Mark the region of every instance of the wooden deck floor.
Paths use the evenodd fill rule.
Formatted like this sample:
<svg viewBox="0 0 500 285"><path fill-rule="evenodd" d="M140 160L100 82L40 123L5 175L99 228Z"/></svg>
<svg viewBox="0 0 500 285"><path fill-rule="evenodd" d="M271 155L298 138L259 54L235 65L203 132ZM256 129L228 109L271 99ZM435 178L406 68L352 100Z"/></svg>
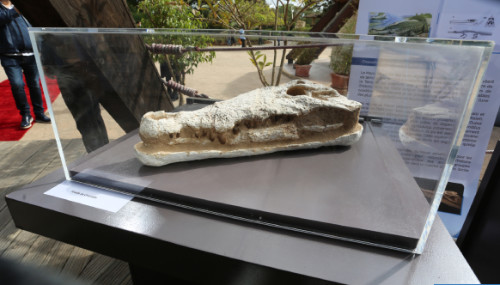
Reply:
<svg viewBox="0 0 500 285"><path fill-rule="evenodd" d="M0 142L0 152L3 157L0 162L0 257L4 258L15 263L31 266L35 266L55 275L67 276L72 277L90 284L132 284L129 268L125 262L28 232L16 228L11 217L5 201L4 196L20 186L27 184L47 174L61 166L54 140L40 141ZM67 152L75 159L84 154L85 150L80 140L65 140L63 145Z"/></svg>

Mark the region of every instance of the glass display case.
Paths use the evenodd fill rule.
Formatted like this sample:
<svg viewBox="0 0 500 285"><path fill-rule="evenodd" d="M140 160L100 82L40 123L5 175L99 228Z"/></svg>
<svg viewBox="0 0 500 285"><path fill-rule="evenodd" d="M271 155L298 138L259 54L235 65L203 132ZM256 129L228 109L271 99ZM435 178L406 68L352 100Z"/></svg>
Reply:
<svg viewBox="0 0 500 285"><path fill-rule="evenodd" d="M439 206L493 46L492 42L290 32L262 31L133 29L82 29L32 28L30 32L57 143L66 179L158 202L165 206L255 226L275 228L309 237L337 239L408 252L421 253ZM350 71L347 80L337 86L332 74L342 69ZM74 149L86 150L87 154L77 159ZM311 67L308 73L302 73L303 65ZM59 88L47 88L54 83Z"/></svg>

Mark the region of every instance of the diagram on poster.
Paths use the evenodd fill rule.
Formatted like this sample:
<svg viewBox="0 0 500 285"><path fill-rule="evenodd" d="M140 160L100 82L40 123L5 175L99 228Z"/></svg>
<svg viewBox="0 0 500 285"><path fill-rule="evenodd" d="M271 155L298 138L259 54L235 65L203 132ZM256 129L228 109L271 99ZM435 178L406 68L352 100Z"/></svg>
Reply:
<svg viewBox="0 0 500 285"><path fill-rule="evenodd" d="M493 34L495 27L495 17L492 15L479 15L471 16L470 14L464 15L459 15L445 14L441 23L448 26L446 38L466 39L489 40Z"/></svg>

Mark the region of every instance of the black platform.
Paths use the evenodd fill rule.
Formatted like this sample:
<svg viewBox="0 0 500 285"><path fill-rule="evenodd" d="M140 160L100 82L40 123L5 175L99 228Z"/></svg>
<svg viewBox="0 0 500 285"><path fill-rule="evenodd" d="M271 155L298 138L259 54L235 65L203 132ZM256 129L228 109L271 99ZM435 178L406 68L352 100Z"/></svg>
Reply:
<svg viewBox="0 0 500 285"><path fill-rule="evenodd" d="M281 152L267 155L226 159L214 159L173 164L157 168L144 166L134 156L133 145L140 141L137 133L133 133L97 152L70 170L74 180L89 183L200 212L321 236L354 240L408 250L414 250L423 230L429 209L429 205L389 138L385 136L379 126L366 123L363 136L360 141L349 147L332 147L309 150Z"/></svg>
<svg viewBox="0 0 500 285"><path fill-rule="evenodd" d="M65 180L61 170L11 193L5 199L17 227L125 261L130 264L134 284L155 284L147 280L154 280L164 285L170 280L174 284L395 284L471 284L479 282L438 217L430 233L429 240L422 255L416 255L280 230L188 211L138 198L132 200L116 213L98 209L44 194L48 190Z"/></svg>

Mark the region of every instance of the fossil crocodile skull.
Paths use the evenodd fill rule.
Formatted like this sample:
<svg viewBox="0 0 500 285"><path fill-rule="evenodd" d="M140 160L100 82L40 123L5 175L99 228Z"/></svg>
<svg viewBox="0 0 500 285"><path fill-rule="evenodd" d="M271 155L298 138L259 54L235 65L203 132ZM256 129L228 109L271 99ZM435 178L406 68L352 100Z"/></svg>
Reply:
<svg viewBox="0 0 500 285"><path fill-rule="evenodd" d="M229 100L221 101L198 110L169 113L163 111L149 112L142 117L139 133L142 141L135 145L137 157L143 164L151 166L161 166L176 162L214 158L246 156L270 153L278 151L322 147L320 146L351 145L360 139L363 128L358 122L361 103L348 99L329 87L303 80L296 80L280 86L260 88L240 95Z"/></svg>

